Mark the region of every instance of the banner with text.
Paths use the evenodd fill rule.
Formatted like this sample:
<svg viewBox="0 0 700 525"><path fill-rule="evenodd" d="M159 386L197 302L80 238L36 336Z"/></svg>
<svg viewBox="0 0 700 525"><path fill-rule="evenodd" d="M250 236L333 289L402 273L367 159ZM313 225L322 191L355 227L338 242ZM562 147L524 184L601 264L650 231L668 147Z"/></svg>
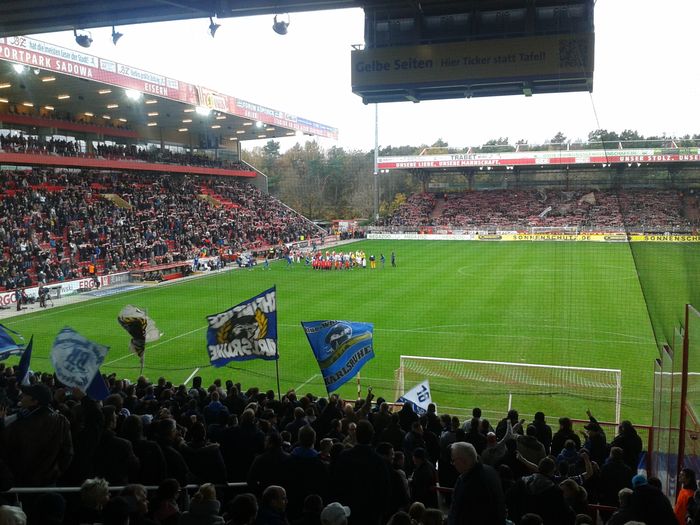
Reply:
<svg viewBox="0 0 700 525"><path fill-rule="evenodd" d="M351 80L353 91L375 86L401 85L406 86L468 80L483 81L496 79L501 82L508 80L517 81L546 78L567 78L573 74L589 78L593 75L594 36L592 32L574 35L557 35L435 44L375 48L351 51Z"/></svg>
<svg viewBox="0 0 700 525"><path fill-rule="evenodd" d="M231 361L243 361L253 359L275 360L279 357L277 347L277 332L276 289L273 287L219 314L208 316L207 347L211 363L214 367L220 367Z"/></svg>
<svg viewBox="0 0 700 525"><path fill-rule="evenodd" d="M365 363L374 357L373 342L373 324L356 322L329 320L301 323L321 371L329 395L357 374Z"/></svg>

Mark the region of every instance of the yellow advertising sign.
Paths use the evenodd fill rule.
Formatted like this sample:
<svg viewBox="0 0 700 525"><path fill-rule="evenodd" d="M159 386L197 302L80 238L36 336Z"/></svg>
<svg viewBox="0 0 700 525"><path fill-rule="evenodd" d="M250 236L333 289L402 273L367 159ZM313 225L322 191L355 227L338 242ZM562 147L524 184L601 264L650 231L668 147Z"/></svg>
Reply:
<svg viewBox="0 0 700 525"><path fill-rule="evenodd" d="M575 74L591 77L593 71L594 33L572 35L557 35L425 45L378 48L352 51L351 57L353 89L373 86L433 83L470 80L524 80Z"/></svg>

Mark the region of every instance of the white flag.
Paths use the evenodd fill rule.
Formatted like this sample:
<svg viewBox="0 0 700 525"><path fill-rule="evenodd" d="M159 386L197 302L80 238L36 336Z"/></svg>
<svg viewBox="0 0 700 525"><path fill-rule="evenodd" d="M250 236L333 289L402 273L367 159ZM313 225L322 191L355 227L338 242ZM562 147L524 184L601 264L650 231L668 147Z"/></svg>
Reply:
<svg viewBox="0 0 700 525"><path fill-rule="evenodd" d="M78 388L84 392L97 373L109 349L108 347L90 341L67 326L57 336L54 342L51 353L51 360L59 380L66 386Z"/></svg>
<svg viewBox="0 0 700 525"><path fill-rule="evenodd" d="M411 405L413 409L418 415L426 414L428 406L432 401L430 390L429 381L425 380L407 392L396 401Z"/></svg>

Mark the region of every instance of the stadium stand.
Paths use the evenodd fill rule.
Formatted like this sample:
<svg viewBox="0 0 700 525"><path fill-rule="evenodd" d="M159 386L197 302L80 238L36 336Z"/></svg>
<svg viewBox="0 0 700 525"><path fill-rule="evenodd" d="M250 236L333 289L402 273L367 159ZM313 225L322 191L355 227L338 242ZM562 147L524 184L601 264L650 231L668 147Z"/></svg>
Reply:
<svg viewBox="0 0 700 525"><path fill-rule="evenodd" d="M321 512L322 503L338 502L351 508L349 523L386 523L396 512L407 511L413 502L437 508L436 491L446 493L449 517L486 516L480 523L505 523L487 518L508 514L515 523L532 523L522 518L530 512L544 516L544 523L573 524L578 513L606 521L618 507L618 493L624 488L633 494L620 511L640 520L649 498L654 498L660 523L673 512L667 499L649 493L654 481L635 475L643 444L632 424L623 421L613 436L606 436L604 428L590 413L580 440L566 417L552 430L541 412L529 424L513 409L499 421L488 422L476 408L472 419L462 422L446 413L438 417L433 409L420 418L407 407L393 414L382 398L346 402L334 395L324 399L289 391L280 399L272 392L217 379L207 387L195 376L191 387L175 385L162 376L154 383L141 376L134 385L111 375L105 378L111 393L103 402L94 401L79 390L64 388L53 374L34 372L27 387L18 385L13 368L0 363L0 386L9 409L0 433L3 443L0 466L0 488L20 492L19 487L45 487L20 496L30 523L110 523L123 500L132 523L225 523L302 523ZM240 519L244 497L253 517L259 501L258 521ZM81 487L79 492L54 493L52 485ZM183 487L199 488L190 501ZM270 502L270 491L278 491L278 502ZM62 515L46 522L50 510Z"/></svg>
<svg viewBox="0 0 700 525"><path fill-rule="evenodd" d="M590 231L623 231L627 229L640 232L691 231L698 226L697 198L676 191L652 189L631 189L620 191L604 190L574 191L518 190L497 190L466 192L443 194L444 203L438 216L433 216L437 200L429 194L421 193L412 195L389 217L383 222L384 226L416 227L429 226L478 230L526 230L533 227L567 227Z"/></svg>
<svg viewBox="0 0 700 525"><path fill-rule="evenodd" d="M61 281L86 275L91 264L98 274L192 259L199 254L218 256L289 243L319 231L315 225L277 200L250 185L224 177L193 177L168 174L103 173L86 170L77 172L36 169L30 172L0 172L0 239L4 254L0 269L0 286L6 289Z"/></svg>
<svg viewBox="0 0 700 525"><path fill-rule="evenodd" d="M79 157L94 157L115 160L137 160L146 162L234 169L240 170L246 169L242 163L215 159L203 154L173 151L166 148L150 148L145 146L100 143L88 149L88 145L83 141L66 140L49 137L44 139L21 133L14 135L6 134L0 136L0 150L13 153L24 153Z"/></svg>

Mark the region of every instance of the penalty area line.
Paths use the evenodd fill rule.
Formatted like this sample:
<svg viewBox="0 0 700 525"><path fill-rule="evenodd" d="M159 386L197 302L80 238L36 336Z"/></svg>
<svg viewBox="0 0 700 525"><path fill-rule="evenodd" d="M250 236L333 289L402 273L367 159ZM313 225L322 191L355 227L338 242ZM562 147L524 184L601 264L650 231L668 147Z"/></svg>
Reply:
<svg viewBox="0 0 700 525"><path fill-rule="evenodd" d="M320 374L314 374L306 381L300 385L296 388L295 389L296 392L311 382L317 377L319 377Z"/></svg>
<svg viewBox="0 0 700 525"><path fill-rule="evenodd" d="M187 385L190 381L200 369L199 367L197 368L196 368L184 382L185 385Z"/></svg>

